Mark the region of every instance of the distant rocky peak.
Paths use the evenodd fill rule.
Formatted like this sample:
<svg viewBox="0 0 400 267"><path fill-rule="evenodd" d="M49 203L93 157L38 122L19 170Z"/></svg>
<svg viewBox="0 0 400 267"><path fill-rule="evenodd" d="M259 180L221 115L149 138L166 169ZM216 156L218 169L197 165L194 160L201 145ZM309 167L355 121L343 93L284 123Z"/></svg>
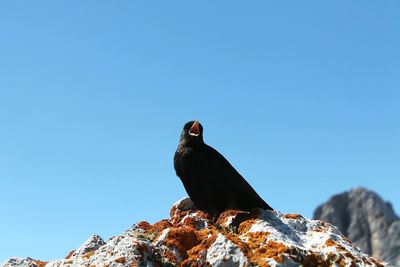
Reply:
<svg viewBox="0 0 400 267"><path fill-rule="evenodd" d="M398 219L394 211L392 206L389 202L385 202L378 194L374 192L364 188L354 188L348 192L349 198L354 203L351 205L355 205L359 208L364 208L373 212L377 214L377 215L381 214L391 220L395 220Z"/></svg>
<svg viewBox="0 0 400 267"><path fill-rule="evenodd" d="M326 221L338 227L341 232L365 252L376 257L393 263L400 266L400 221L393 208L389 202L385 202L377 193L363 188L355 188L349 191L332 196L329 200L318 207L314 213L314 218Z"/></svg>

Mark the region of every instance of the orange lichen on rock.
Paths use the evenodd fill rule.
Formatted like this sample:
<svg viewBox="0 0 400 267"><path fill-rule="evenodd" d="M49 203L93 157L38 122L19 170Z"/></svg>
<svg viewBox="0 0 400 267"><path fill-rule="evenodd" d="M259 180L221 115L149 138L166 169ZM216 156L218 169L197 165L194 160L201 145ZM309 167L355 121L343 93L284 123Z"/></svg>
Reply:
<svg viewBox="0 0 400 267"><path fill-rule="evenodd" d="M234 216L238 215L239 213L243 213L242 211L236 210L229 210L224 212L217 218L216 224L220 225L225 224L228 218Z"/></svg>
<svg viewBox="0 0 400 267"><path fill-rule="evenodd" d="M171 207L170 212L170 216L171 218L175 217L175 215L180 211L175 205Z"/></svg>
<svg viewBox="0 0 400 267"><path fill-rule="evenodd" d="M145 242L139 241L134 241L133 240L132 245L137 248L140 253L141 258L144 258L146 252L147 253L151 253L152 249L148 247L148 246Z"/></svg>
<svg viewBox="0 0 400 267"><path fill-rule="evenodd" d="M66 264L73 264L73 260L72 259L68 259L63 262Z"/></svg>
<svg viewBox="0 0 400 267"><path fill-rule="evenodd" d="M179 261L176 255L170 250L166 250L168 251L163 251L162 253L162 257L168 262L175 266L178 265Z"/></svg>
<svg viewBox="0 0 400 267"><path fill-rule="evenodd" d="M212 218L211 217L211 215L200 210L197 210L195 214L195 216L201 219L208 220L209 222Z"/></svg>
<svg viewBox="0 0 400 267"><path fill-rule="evenodd" d="M165 245L176 248L178 251L182 259L186 259L187 257L187 252L192 248L198 244L199 244L201 240L199 240L199 239L194 228L190 227L183 227L177 228L173 227L175 228L170 228L170 229L167 235L164 240Z"/></svg>
<svg viewBox="0 0 400 267"><path fill-rule="evenodd" d="M329 227L329 224L323 221L319 220L314 220L319 222L319 224L311 231L318 232L322 232L326 231Z"/></svg>
<svg viewBox="0 0 400 267"><path fill-rule="evenodd" d="M182 266L193 266L197 265L195 263L202 259L203 254L201 253L207 250L215 241L217 237L218 233L216 230L203 230L198 233L198 238L201 242L195 246L190 249L187 253L188 257L182 262Z"/></svg>
<svg viewBox="0 0 400 267"><path fill-rule="evenodd" d="M72 257L76 250L73 250L69 252L69 254L64 258L67 259L68 259Z"/></svg>
<svg viewBox="0 0 400 267"><path fill-rule="evenodd" d="M288 214L284 215L285 218L290 219L304 219L304 217L302 215L298 214Z"/></svg>
<svg viewBox="0 0 400 267"><path fill-rule="evenodd" d="M250 253L251 253L251 249L249 247L244 241L240 239L238 235L230 233L231 232L225 231L224 236L225 238L233 243L240 249L242 253L246 255Z"/></svg>
<svg viewBox="0 0 400 267"><path fill-rule="evenodd" d="M146 231L150 230L152 226L151 225L151 224L145 221L142 221L136 224L137 226L138 227Z"/></svg>
<svg viewBox="0 0 400 267"><path fill-rule="evenodd" d="M249 219L251 220L247 220L243 222L241 222L238 228L238 232L241 234L248 232L256 221L256 219Z"/></svg>
<svg viewBox="0 0 400 267"><path fill-rule="evenodd" d="M337 263L341 266L343 266L339 264L344 264L345 262L345 258L349 259L351 262L351 266L355 266L362 261L366 264L368 265L372 265L372 263L365 258L363 256L362 260L358 259L355 258L353 254L352 254L348 251L342 246L336 243L333 239L330 238L326 240L325 245L330 246L332 246L336 248L338 252L341 252L339 258L335 260L333 259L334 255L333 253L328 254L327 260L330 260ZM375 265L379 266L378 264L374 262Z"/></svg>
<svg viewBox="0 0 400 267"><path fill-rule="evenodd" d="M325 232L326 230L326 228L318 226L319 227L315 227L314 229L311 230L314 232Z"/></svg>
<svg viewBox="0 0 400 267"><path fill-rule="evenodd" d="M267 245L262 248L266 250L265 254L267 258L272 258L278 262L281 263L283 263L284 259L282 254L287 253L289 253L290 249L285 245L284 244L272 241L269 241Z"/></svg>
<svg viewBox="0 0 400 267"><path fill-rule="evenodd" d="M35 260L35 264L36 263L38 267L44 267L48 262L41 261L39 260Z"/></svg>
<svg viewBox="0 0 400 267"><path fill-rule="evenodd" d="M333 240L333 239L330 238L324 243L328 246L334 246L338 251L345 252L350 254L347 250L346 248L341 245L340 245Z"/></svg>
<svg viewBox="0 0 400 267"><path fill-rule="evenodd" d="M84 258L88 259L95 254L93 253L95 252L91 251L87 253L82 256L82 258Z"/></svg>
<svg viewBox="0 0 400 267"><path fill-rule="evenodd" d="M330 238L326 240L325 244L328 246L337 246L337 243L333 240Z"/></svg>
<svg viewBox="0 0 400 267"><path fill-rule="evenodd" d="M183 210L178 208L178 206L174 205L170 210L170 216L172 220L178 219L176 220L178 220L182 218L193 210L189 209L187 209Z"/></svg>
<svg viewBox="0 0 400 267"><path fill-rule="evenodd" d="M181 211L179 210L175 216L170 219L172 220L170 220L173 225L177 225L185 216L189 214L189 211Z"/></svg>
<svg viewBox="0 0 400 267"><path fill-rule="evenodd" d="M265 244L267 237L270 233L268 232L247 232L244 236L248 238L247 245L253 250L258 248L262 245Z"/></svg>
<svg viewBox="0 0 400 267"><path fill-rule="evenodd" d="M204 220L196 216L187 216L184 220L180 221L177 226L181 226L192 227L197 229L200 230L200 229L205 227L205 225Z"/></svg>
<svg viewBox="0 0 400 267"><path fill-rule="evenodd" d="M377 260L378 259L371 258L371 261L378 267L384 267L383 263Z"/></svg>
<svg viewBox="0 0 400 267"><path fill-rule="evenodd" d="M333 239L330 238L326 240L325 244L328 246L334 246L337 250L338 251L344 253L345 257L347 254L348 256L346 257L353 258L355 257L353 256L352 255L346 248L341 245L340 245L333 240Z"/></svg>
<svg viewBox="0 0 400 267"><path fill-rule="evenodd" d="M154 233L156 236L157 239L160 234L161 234L163 230L168 228L172 226L172 224L167 220L162 220L152 225L148 231L148 232L152 234Z"/></svg>
<svg viewBox="0 0 400 267"><path fill-rule="evenodd" d="M319 266L323 267L340 266L346 266L346 258L343 254L331 252L324 256L324 255L319 253L315 253L311 251L307 251L301 250L297 248L292 248L290 252L289 258L296 262L300 263L304 266ZM351 260L350 263L350 267L354 267L356 262Z"/></svg>
<svg viewBox="0 0 400 267"><path fill-rule="evenodd" d="M251 244L252 251L244 251L251 264L256 265L262 267L268 267L267 259L272 259L279 263L283 263L285 258L284 259L284 254L288 254L290 252L290 248L285 245L284 244L272 241L267 242L269 243L257 247L255 243Z"/></svg>
<svg viewBox="0 0 400 267"><path fill-rule="evenodd" d="M122 256L123 257L120 257L116 259L115 258L115 262L123 264L126 263L126 258Z"/></svg>
<svg viewBox="0 0 400 267"><path fill-rule="evenodd" d="M348 258L352 259L356 259L355 258L350 252L345 252L344 255L345 256Z"/></svg>

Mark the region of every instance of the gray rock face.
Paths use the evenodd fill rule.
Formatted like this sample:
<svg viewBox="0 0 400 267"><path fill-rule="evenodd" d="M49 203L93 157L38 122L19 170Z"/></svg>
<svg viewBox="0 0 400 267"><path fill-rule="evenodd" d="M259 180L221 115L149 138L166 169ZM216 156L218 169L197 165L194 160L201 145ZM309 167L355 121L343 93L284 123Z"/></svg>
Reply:
<svg viewBox="0 0 400 267"><path fill-rule="evenodd" d="M12 267L16 266L23 267L38 267L38 262L28 257L26 258L20 258L12 257L6 262L1 266L4 267Z"/></svg>
<svg viewBox="0 0 400 267"><path fill-rule="evenodd" d="M89 239L84 242L74 253L74 255L78 255L81 256L89 252L97 250L99 247L105 244L104 240L98 235L92 235Z"/></svg>
<svg viewBox="0 0 400 267"><path fill-rule="evenodd" d="M329 222L337 226L341 232L363 251L363 252L391 263L396 266L400 266L400 219L395 213L390 203L383 200L380 196L373 192L362 188L357 188L345 193L336 195L326 202L318 207L314 212L314 218Z"/></svg>

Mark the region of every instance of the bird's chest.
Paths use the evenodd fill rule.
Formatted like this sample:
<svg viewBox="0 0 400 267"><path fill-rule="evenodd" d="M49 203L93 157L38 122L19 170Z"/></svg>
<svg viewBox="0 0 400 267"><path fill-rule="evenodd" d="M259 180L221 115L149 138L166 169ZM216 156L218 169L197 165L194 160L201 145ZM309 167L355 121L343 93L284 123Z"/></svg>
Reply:
<svg viewBox="0 0 400 267"><path fill-rule="evenodd" d="M197 177L201 177L206 180L212 172L213 174L214 167L209 157L207 157L207 154L201 151L189 150L182 154L180 165L181 164L183 176L189 178L189 179Z"/></svg>

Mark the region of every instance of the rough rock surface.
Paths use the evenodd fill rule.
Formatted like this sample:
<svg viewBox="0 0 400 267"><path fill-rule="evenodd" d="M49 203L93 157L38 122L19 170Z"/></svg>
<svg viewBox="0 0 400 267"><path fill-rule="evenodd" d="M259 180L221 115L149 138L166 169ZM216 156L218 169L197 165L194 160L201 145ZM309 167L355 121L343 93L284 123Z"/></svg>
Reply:
<svg viewBox="0 0 400 267"><path fill-rule="evenodd" d="M396 215L390 203L384 201L380 196L373 192L362 188L358 188L336 195L316 209L314 213L314 218L326 221L337 226L342 233L364 252L375 257L391 263L396 266L400 266L400 219Z"/></svg>
<svg viewBox="0 0 400 267"><path fill-rule="evenodd" d="M322 221L306 219L297 214L285 214L275 211L254 210L251 214L235 211L224 212L215 222L206 214L196 209L188 198L175 203L171 210L169 219L160 221L152 225L146 222L137 223L130 229L118 236L113 237L103 243L101 238L93 236L76 251L72 251L65 259L54 260L47 263L29 259L19 259L13 258L4 263L2 267L23 266L37 266L56 267L79 266L95 267L154 266L283 266L390 266L362 253L355 247L340 233L336 227Z"/></svg>

